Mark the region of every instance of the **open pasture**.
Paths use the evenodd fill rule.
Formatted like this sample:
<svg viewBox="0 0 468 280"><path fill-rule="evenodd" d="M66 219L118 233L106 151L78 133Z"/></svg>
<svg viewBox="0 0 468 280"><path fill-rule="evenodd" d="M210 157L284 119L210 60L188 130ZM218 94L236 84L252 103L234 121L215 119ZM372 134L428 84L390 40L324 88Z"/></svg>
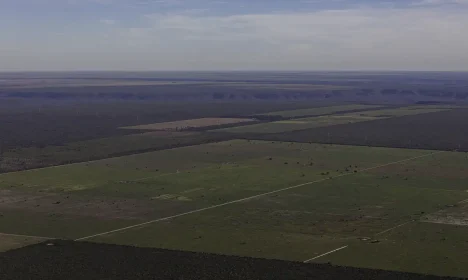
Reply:
<svg viewBox="0 0 468 280"><path fill-rule="evenodd" d="M404 253L405 245L413 239L391 239L394 228L403 230L417 226L430 239L439 234L439 226L454 227L435 223L426 218L437 213L458 209L468 197L466 178L468 171L468 157L463 153L279 142L234 140L230 141L141 154L77 164L11 173L0 175L0 189L2 196L0 203L0 231L4 234L18 234L31 236L72 239L121 244L302 261L320 262L329 259L334 263L386 269L395 267L384 252L377 252L374 248L395 242L402 245L391 250L392 258ZM402 270L415 272L445 274L446 270L438 270L428 265L402 266ZM462 243L464 226L456 230L446 230L445 238ZM455 247L437 246L439 254L455 256L459 253ZM356 257L353 253L354 247L359 253L371 250L376 257ZM0 237L2 248L10 248L11 238ZM424 254L428 251L415 244L413 255ZM452 275L467 276L468 270L459 269ZM344 248L328 255L321 255L339 248ZM458 264L468 267L463 258Z"/></svg>
<svg viewBox="0 0 468 280"><path fill-rule="evenodd" d="M257 139L281 141L307 142L335 144L388 147L416 149L453 150L464 151L468 151L468 111L465 107L451 110L442 109L438 112L424 113L397 117L383 118L371 121L320 127L285 133L279 133L264 135L258 134L246 135L251 139ZM367 115L371 112L365 112Z"/></svg>
<svg viewBox="0 0 468 280"><path fill-rule="evenodd" d="M64 145L39 147L18 148L5 151L0 161L0 171L7 172L58 165L76 162L81 162L124 155L165 149L183 146L199 144L214 141L219 138L212 135L203 134L196 132L162 131L153 131L149 132L103 138L85 141L73 142Z"/></svg>
<svg viewBox="0 0 468 280"><path fill-rule="evenodd" d="M241 118L201 118L199 119L193 119L170 122L158 123L142 125L127 127L123 127L123 129L143 130L147 130L154 131L152 130L173 131L179 131L191 129L195 128L199 128L217 126L235 124L253 122L255 121L255 119Z"/></svg>
<svg viewBox="0 0 468 280"><path fill-rule="evenodd" d="M332 114L349 111L370 109L382 107L382 106L373 105L357 104L351 104L347 105L343 105L333 106L322 107L303 109L292 110L273 112L262 115L279 116L286 118L292 118L304 116L310 116L314 115L315 116L328 114Z"/></svg>
<svg viewBox="0 0 468 280"><path fill-rule="evenodd" d="M393 118L403 116L407 116L449 110L449 107L437 106L414 106L389 109L381 109L340 114L333 114L334 111L330 108L338 108L342 106L335 107L328 107L311 109L310 112L317 110L325 110L328 108L331 115L303 118L296 118L289 120L284 120L266 123L248 125L244 126L214 130L218 132L241 133L252 133L259 134L264 133L268 134L288 132L304 130L315 128L356 123L373 121L383 119ZM305 114L305 110L296 110L288 112L304 112L299 114ZM364 105L352 105L355 106L366 106Z"/></svg>

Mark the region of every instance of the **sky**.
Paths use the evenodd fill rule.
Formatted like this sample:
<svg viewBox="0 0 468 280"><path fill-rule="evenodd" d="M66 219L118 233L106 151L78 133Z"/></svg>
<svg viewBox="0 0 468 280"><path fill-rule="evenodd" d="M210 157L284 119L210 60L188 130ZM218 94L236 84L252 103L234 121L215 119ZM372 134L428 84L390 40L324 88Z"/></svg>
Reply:
<svg viewBox="0 0 468 280"><path fill-rule="evenodd" d="M468 0L221 0L0 0L0 71L61 71L94 70L137 71L166 70L357 70L468 71Z"/></svg>

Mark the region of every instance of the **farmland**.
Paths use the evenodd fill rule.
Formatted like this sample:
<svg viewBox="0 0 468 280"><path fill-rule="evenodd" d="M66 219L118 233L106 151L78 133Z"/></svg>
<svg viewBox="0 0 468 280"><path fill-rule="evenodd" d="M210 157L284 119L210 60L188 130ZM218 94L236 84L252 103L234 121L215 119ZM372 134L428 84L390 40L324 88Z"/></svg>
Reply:
<svg viewBox="0 0 468 280"><path fill-rule="evenodd" d="M416 226L429 214L446 209L446 205L455 205L468 196L464 182L468 169L468 158L462 153L442 153L433 151L256 141L235 140L223 142L140 154L84 163L0 175L0 186L4 200L0 204L1 219L0 232L14 234L72 239L84 238L89 241L269 258L302 261L343 246L358 246L364 250L373 246L382 246L379 233L405 222L412 222ZM361 267L390 268L386 258L368 260L364 258L357 260L350 254L348 258L337 259L336 264L350 263ZM435 238L441 229L435 223L433 228L421 228L428 237ZM415 272L426 272L428 268L409 264L400 270ZM143 223L156 221L147 225L93 237L98 234ZM459 230L448 230L447 238L459 240ZM442 244L438 248L449 255L449 246ZM161 219L183 213L190 213L173 219ZM466 271L460 270L454 276L466 275ZM446 270L430 271L442 275ZM370 243L371 240L379 240L379 244ZM411 238L398 241L411 242Z"/></svg>
<svg viewBox="0 0 468 280"><path fill-rule="evenodd" d="M85 141L73 142L58 146L52 145L41 147L31 147L12 149L5 151L0 161L0 171L7 172L58 165L76 162L81 162L130 154L174 148L176 147L194 145L216 141L226 137L203 134L196 132L182 132L160 131L149 132L103 138Z"/></svg>
<svg viewBox="0 0 468 280"><path fill-rule="evenodd" d="M465 103L467 78L465 73L295 73L123 73L21 73L0 74L0 231L0 253L0 261L31 252L47 263L53 263L45 252L69 256L71 250L109 250L141 252L145 254L178 258L193 257L196 264L212 257L233 264L265 262L303 270L345 266L468 278L468 261L464 256L468 245L468 154L468 110Z"/></svg>
<svg viewBox="0 0 468 280"><path fill-rule="evenodd" d="M233 103L218 103L208 102L200 103L168 102L164 103L135 101L103 101L97 100L73 101L50 99L30 101L26 99L0 99L0 146L3 151L14 148L55 146L62 145L69 143L132 134L136 131L120 129L120 127L140 125L200 118L223 117L229 116L242 117L265 113L286 108L291 109L307 108L328 105L325 103L319 102L312 104L292 102L280 103L265 103L259 104L243 102Z"/></svg>
<svg viewBox="0 0 468 280"><path fill-rule="evenodd" d="M284 141L326 143L368 146L396 147L401 148L451 150L468 151L467 124L468 111L465 107L451 110L391 118L386 118L368 122L361 122L309 129L287 133L280 133L265 135L257 135L246 138Z"/></svg>
<svg viewBox="0 0 468 280"><path fill-rule="evenodd" d="M313 108L293 110L274 112L269 113L264 115L280 116L285 118L296 117L315 115L314 116L343 112L356 110L362 110L367 109L378 108L379 106L368 105L354 104L350 104L352 105L347 105L331 106L319 108Z"/></svg>
<svg viewBox="0 0 468 280"><path fill-rule="evenodd" d="M123 129L146 130L154 130L171 131L175 131L188 130L196 128L201 128L217 126L255 122L255 119L239 118L199 118L201 119L182 120L184 121L167 122L126 127L123 127Z"/></svg>
<svg viewBox="0 0 468 280"><path fill-rule="evenodd" d="M321 127L325 127L343 124L347 124L372 121L375 120L414 115L449 110L451 107L431 106L411 106L409 107L405 107L389 109L373 110L341 114L334 114L322 116L303 118L296 118L288 120L284 120L273 122L249 125L237 127L219 129L214 131L234 133L279 133L295 131ZM309 114L315 111L318 115L325 112L327 114L333 112L339 107L324 107L322 108L318 108L306 110L302 110L288 111L289 116L294 116L302 114ZM367 107L355 107L362 110ZM345 109L342 106L339 110ZM349 109L354 107L345 107Z"/></svg>

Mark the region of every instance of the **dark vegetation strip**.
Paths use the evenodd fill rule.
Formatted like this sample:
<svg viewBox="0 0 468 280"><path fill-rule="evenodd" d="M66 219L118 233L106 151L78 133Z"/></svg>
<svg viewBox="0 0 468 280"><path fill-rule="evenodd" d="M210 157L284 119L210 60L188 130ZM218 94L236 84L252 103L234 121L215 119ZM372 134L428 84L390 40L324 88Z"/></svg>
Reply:
<svg viewBox="0 0 468 280"><path fill-rule="evenodd" d="M68 143L131 134L135 132L118 128L121 127L198 118L207 117L221 117L227 115L247 116L281 110L303 109L317 106L334 105L323 103L258 103L254 102L224 103L167 103L145 102L89 102L83 103L71 102L53 102L47 99L34 102L14 101L8 102L8 107L4 108L2 99L0 97L0 150L5 149L25 147L43 147L53 145L63 145Z"/></svg>
<svg viewBox="0 0 468 280"><path fill-rule="evenodd" d="M261 279L357 279L361 280L402 279L459 279L455 278L432 276L410 273L336 266L331 264L308 264L297 262L261 259L159 249L141 248L125 246L54 240L26 247L0 254L0 271L2 280L45 279L66 279L70 280L85 279L133 279L137 280L150 279Z"/></svg>
<svg viewBox="0 0 468 280"><path fill-rule="evenodd" d="M20 152L16 153L12 150L11 156L14 157L17 153L19 158L12 162L8 163L2 157L2 153L8 150L8 143L1 143L2 139L0 136L0 173L5 173L24 170L89 161L155 151L224 141L240 138L249 137L236 134L228 133L205 133L204 131L215 129L243 126L260 123L265 123L273 121L278 118L274 116L272 120L262 120L243 123L239 123L186 129L190 131L203 132L197 135L175 138L174 142L168 143L170 140L162 138L160 142L155 141L151 147L141 148L135 147L135 149L127 150L123 152L118 151L106 152L93 150L94 146L89 147L83 146L78 149L71 147L67 149L70 153L70 158L65 160L50 154L41 154L40 151L32 151L30 156ZM57 132L62 132L57 129L50 132L45 132L44 138L45 144L36 138L40 135L31 135L33 141L39 141L40 144L36 144L37 148L41 149L51 145L66 145L69 139L59 136L46 146L47 138L52 136ZM102 134L106 130L86 123L72 123L78 128L74 133L81 132L85 137L87 133L95 133L95 137ZM253 109L258 110L262 108L244 108L239 114L223 115L219 113L220 117L231 117L236 118L255 117L256 115L242 113ZM148 130L136 130L118 129L118 135L136 134L146 132ZM381 108L354 110L347 110L342 112L351 112L386 109L388 107L382 107ZM316 116L340 114L341 112L333 113L320 114ZM296 117L279 118L283 119L290 119L301 118L301 116ZM31 133L21 130L20 133L26 133L25 137ZM205 106L197 107L194 108L206 108ZM49 117L56 116L52 113ZM277 107L270 105L266 107ZM138 146L138 141L134 143ZM66 130L61 133L67 133ZM67 135L72 139L71 135ZM89 109L84 112L89 112ZM171 117L170 115L165 117Z"/></svg>
<svg viewBox="0 0 468 280"><path fill-rule="evenodd" d="M212 134L204 133L196 137L188 136L184 138L189 138L189 140L185 142L183 138L178 139L179 141L167 144L167 143L153 147L141 149L137 149L121 152L121 151L104 154L96 154L86 153L86 156L81 158L71 158L67 160L55 160L51 162L40 162L29 165L24 165L18 168L10 169L6 168L0 169L0 174L2 174L20 171L64 165L70 164L81 163L92 161L101 160L126 156L143 153L159 151L192 146L221 142L235 139L235 135L221 134Z"/></svg>
<svg viewBox="0 0 468 280"><path fill-rule="evenodd" d="M297 142L307 142L363 146L389 147L398 148L456 151L468 152L468 109L455 109L446 111L427 113L417 115L397 117L393 118L324 127L301 130L283 133L267 134L243 134L238 136L243 139Z"/></svg>
<svg viewBox="0 0 468 280"><path fill-rule="evenodd" d="M317 114L311 114L296 116L286 117L279 115L256 115L251 117L256 118L260 120L266 120L271 122L273 121L290 120L306 118L315 117L327 116L336 115L346 114L360 112L376 111L380 110L389 109L396 109L404 107L408 107L408 105L403 106L399 105L385 105L387 106L382 105L382 107L367 108L363 109L358 109L344 110L327 113ZM363 103L361 104L358 105L367 105ZM372 105L374 104L370 104L368 105ZM359 103L354 103L357 104Z"/></svg>

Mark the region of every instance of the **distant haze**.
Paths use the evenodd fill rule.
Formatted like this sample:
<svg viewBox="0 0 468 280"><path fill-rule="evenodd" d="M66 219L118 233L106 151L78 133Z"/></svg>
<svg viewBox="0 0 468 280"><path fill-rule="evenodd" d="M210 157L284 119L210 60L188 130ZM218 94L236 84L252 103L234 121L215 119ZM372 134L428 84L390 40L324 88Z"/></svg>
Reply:
<svg viewBox="0 0 468 280"><path fill-rule="evenodd" d="M468 0L395 0L391 1L349 0L238 0L234 1L212 0L0 0L0 71L71 70L423 70L436 71L443 70L468 71Z"/></svg>

